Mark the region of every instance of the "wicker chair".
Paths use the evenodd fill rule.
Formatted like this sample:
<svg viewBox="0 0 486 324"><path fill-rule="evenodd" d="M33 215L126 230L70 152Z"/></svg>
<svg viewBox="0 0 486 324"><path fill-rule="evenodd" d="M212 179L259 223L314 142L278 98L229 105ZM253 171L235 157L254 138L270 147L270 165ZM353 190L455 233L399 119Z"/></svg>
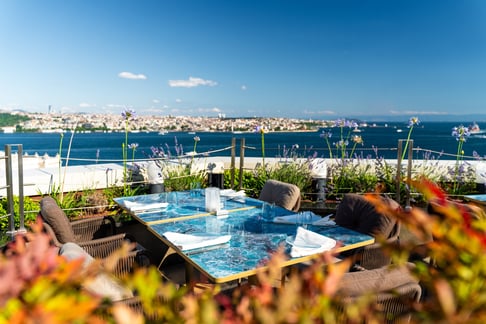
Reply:
<svg viewBox="0 0 486 324"><path fill-rule="evenodd" d="M82 247L88 253L96 258L105 258L120 247L125 241L136 242L129 234L115 234L114 220L110 217L99 217L79 220L70 222L63 211L52 197L44 197L40 202L40 215L44 222L44 227L47 233L51 236L53 244L59 248L64 244L70 242L76 243Z"/></svg>
<svg viewBox="0 0 486 324"><path fill-rule="evenodd" d="M279 206L293 211L297 211L300 209L301 199L301 195L299 187L295 185L275 180L267 180L264 185L260 193L259 199L266 202L273 203Z"/></svg>
<svg viewBox="0 0 486 324"><path fill-rule="evenodd" d="M374 205L367 201L363 196L355 194L346 194L337 209L335 217L336 224L359 232L377 237L384 237L389 244L399 244L399 236L401 227L399 222L377 211ZM377 242L369 246L346 253L342 256L353 256L355 259L355 267L367 269L376 269L390 264L391 258L383 251L381 243ZM399 208L399 204L388 198L383 198L383 203L389 204L393 208Z"/></svg>
<svg viewBox="0 0 486 324"><path fill-rule="evenodd" d="M417 280L411 276L407 267L395 268L382 267L377 269L346 273L342 280L337 294L340 302L342 313L342 322L348 322L344 310L348 304L354 303L358 299L367 296L372 299L373 311L381 313L386 323L400 323L409 322L412 316L415 305L420 302L422 294L422 290Z"/></svg>
<svg viewBox="0 0 486 324"><path fill-rule="evenodd" d="M139 298L126 288L122 286L118 280L138 267L145 267L150 265L149 258L144 250L139 251L131 251L125 256L119 259L114 269L109 276L102 269L93 282L88 283L84 288L95 294L103 296L109 299L115 304L120 303L127 306L136 312L144 314L144 318L155 320L154 314L145 314L143 308L142 304ZM59 251L59 254L69 260L84 258L83 268L89 266L95 259L81 246L75 243L70 242L62 245ZM106 304L101 307L106 307Z"/></svg>
<svg viewBox="0 0 486 324"><path fill-rule="evenodd" d="M382 249L382 243L377 242L371 245L366 246L359 250L356 255L355 263L355 267L361 267L368 270L375 269L391 264L391 256ZM389 237L386 241L387 246L391 246L394 245L398 247L400 243L399 236L401 227L399 222L397 222L394 227L392 232Z"/></svg>

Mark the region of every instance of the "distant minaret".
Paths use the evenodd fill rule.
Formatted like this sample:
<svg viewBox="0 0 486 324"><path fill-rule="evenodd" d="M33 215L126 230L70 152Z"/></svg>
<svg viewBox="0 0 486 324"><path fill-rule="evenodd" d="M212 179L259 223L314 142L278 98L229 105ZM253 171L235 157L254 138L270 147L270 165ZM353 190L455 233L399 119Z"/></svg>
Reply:
<svg viewBox="0 0 486 324"><path fill-rule="evenodd" d="M51 112L51 105L49 105L48 108L48 114L52 113Z"/></svg>

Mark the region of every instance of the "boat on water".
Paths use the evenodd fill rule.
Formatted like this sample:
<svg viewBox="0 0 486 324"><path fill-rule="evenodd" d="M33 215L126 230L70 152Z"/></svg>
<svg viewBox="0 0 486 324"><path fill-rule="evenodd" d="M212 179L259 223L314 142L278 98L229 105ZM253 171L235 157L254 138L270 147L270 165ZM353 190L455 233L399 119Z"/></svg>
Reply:
<svg viewBox="0 0 486 324"><path fill-rule="evenodd" d="M469 129L470 134L479 134L483 132L483 130L482 132L479 126L476 122L472 122L474 123L468 126L468 131Z"/></svg>
<svg viewBox="0 0 486 324"><path fill-rule="evenodd" d="M473 122L473 124L469 125L468 128L470 135L481 135L486 134L486 130L481 130L479 126L476 122Z"/></svg>

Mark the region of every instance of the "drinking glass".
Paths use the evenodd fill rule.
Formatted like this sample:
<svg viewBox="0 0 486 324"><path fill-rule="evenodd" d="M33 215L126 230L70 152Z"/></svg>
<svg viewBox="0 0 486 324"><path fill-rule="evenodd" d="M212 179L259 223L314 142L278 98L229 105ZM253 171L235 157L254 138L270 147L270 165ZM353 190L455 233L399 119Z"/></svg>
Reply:
<svg viewBox="0 0 486 324"><path fill-rule="evenodd" d="M178 193L174 191L172 192L168 192L167 199L168 204L172 206L173 207L177 207L178 203Z"/></svg>
<svg viewBox="0 0 486 324"><path fill-rule="evenodd" d="M302 227L306 229L309 228L307 227L311 224L312 214L310 212L306 211L307 212L300 212L302 221Z"/></svg>
<svg viewBox="0 0 486 324"><path fill-rule="evenodd" d="M200 182L192 182L190 185L190 196L193 198L198 197L200 196L201 184Z"/></svg>
<svg viewBox="0 0 486 324"><path fill-rule="evenodd" d="M264 221L272 222L275 216L275 205L274 203L270 203L264 202L262 205L262 217Z"/></svg>

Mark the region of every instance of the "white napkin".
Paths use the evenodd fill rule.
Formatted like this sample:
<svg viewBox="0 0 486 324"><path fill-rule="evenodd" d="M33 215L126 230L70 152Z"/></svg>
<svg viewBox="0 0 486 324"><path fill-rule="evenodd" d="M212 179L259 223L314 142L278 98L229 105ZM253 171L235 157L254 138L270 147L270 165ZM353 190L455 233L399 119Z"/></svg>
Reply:
<svg viewBox="0 0 486 324"><path fill-rule="evenodd" d="M129 209L132 211L139 211L153 209L160 209L167 208L168 204L169 203L163 202L149 203L145 203L133 201L124 201L124 205Z"/></svg>
<svg viewBox="0 0 486 324"><path fill-rule="evenodd" d="M245 192L244 190L236 191L232 189L223 189L225 190L220 190L220 196L230 198L242 197L246 196Z"/></svg>
<svg viewBox="0 0 486 324"><path fill-rule="evenodd" d="M336 225L335 221L331 220L330 221L330 216L332 216L332 214L330 214L313 223L312 225L317 226L332 226Z"/></svg>
<svg viewBox="0 0 486 324"><path fill-rule="evenodd" d="M278 223L291 224L295 224L299 221L298 216L298 214L293 214L291 215L274 217L273 222ZM309 213L310 215L310 219L309 223L312 224L317 221L321 220L320 216L315 214L310 211L306 211L303 213Z"/></svg>
<svg viewBox="0 0 486 324"><path fill-rule="evenodd" d="M166 238L172 243L184 251L189 250L215 245L227 243L231 239L231 235L218 235L202 234L198 235L194 234L184 234L173 232L166 232L162 235Z"/></svg>
<svg viewBox="0 0 486 324"><path fill-rule="evenodd" d="M302 227L298 227L296 236L291 249L291 257L295 258L319 253L329 250L335 247L336 241L333 239L305 229ZM313 247L318 246L320 247Z"/></svg>

